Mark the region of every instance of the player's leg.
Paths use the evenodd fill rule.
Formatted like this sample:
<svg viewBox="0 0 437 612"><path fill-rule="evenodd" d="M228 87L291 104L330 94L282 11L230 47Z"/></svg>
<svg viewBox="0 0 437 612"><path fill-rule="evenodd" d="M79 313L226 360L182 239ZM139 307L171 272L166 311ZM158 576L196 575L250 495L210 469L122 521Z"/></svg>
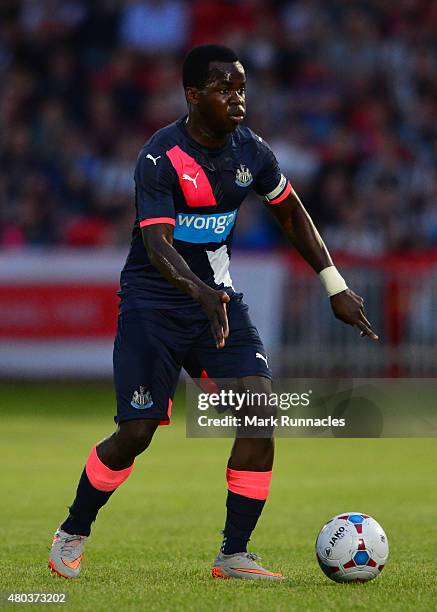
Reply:
<svg viewBox="0 0 437 612"><path fill-rule="evenodd" d="M117 400L117 430L91 450L78 484L75 498L71 506L69 515L55 534L48 565L55 572L68 578L76 577L79 573L83 547L91 530L91 525L100 510L107 502L116 489L127 479L132 471L135 458L148 447L159 424L169 424L171 405L180 369L177 359L177 350L171 351L166 317L156 311L130 311L120 316L114 348L114 378ZM175 336L170 334L176 344Z"/></svg>
<svg viewBox="0 0 437 612"><path fill-rule="evenodd" d="M274 445L273 432L268 432L266 437L241 437L237 435L232 448L226 471L226 477L228 486L227 501L227 514L224 531L224 538L221 551L225 554L233 554L239 552L246 552L248 542L262 512L269 492L274 456ZM235 390L240 393L248 391L261 397L271 393L271 381L265 377L245 377L236 381ZM264 416L268 416L262 405L258 412ZM245 408L244 413L251 414L251 408ZM254 436L259 432L253 427Z"/></svg>
<svg viewBox="0 0 437 612"><path fill-rule="evenodd" d="M214 563L213 576L222 578L233 577L240 578L278 580L283 576L264 569L256 563L255 556L247 552L247 544L261 514L268 496L274 455L274 445L272 431L267 431L264 438L257 437L251 438L240 436L235 440L226 471L228 486L226 506L227 510L222 548ZM235 385L234 391L250 390L255 393L271 393L271 374L267 364L266 354L257 330L250 320L247 307L238 295L233 297L228 305L228 315L230 334L223 349L217 350L208 328L199 340L194 350L184 364L189 374L196 379L202 375L215 379L234 379ZM262 416L268 416L268 407L261 406Z"/></svg>
<svg viewBox="0 0 437 612"><path fill-rule="evenodd" d="M78 485L75 498L70 508L70 512L68 517L61 526L61 530L71 534L89 536L91 529L91 525L95 520L98 512L114 492L129 476L133 469L135 457L142 453L149 445L160 421L156 419L152 420L140 419L120 423L116 431L110 436L95 446L91 451L88 457Z"/></svg>
<svg viewBox="0 0 437 612"><path fill-rule="evenodd" d="M53 539L49 560L49 568L54 572L67 578L73 578L79 576L84 547L91 530L91 525L95 520L100 509L106 504L113 493L129 476L132 471L135 457L145 450L150 443L154 432L159 424L160 420L137 420L121 423L114 434L97 445L92 449L80 478L75 498L69 509L69 515L56 532Z"/></svg>
<svg viewBox="0 0 437 612"><path fill-rule="evenodd" d="M265 569L256 562L256 555L247 552L247 545L260 517L269 494L274 455L274 445L273 432L269 426L266 430L258 431L255 427L252 432L255 436L263 434L267 437L242 437L237 433L227 466L226 475L228 487L226 505L226 518L223 533L224 537L220 551L214 563L212 572L214 577L223 578L232 578L278 580L284 579L282 575ZM269 379L260 376L239 378L235 385L236 392L251 392L260 397L271 393L271 383ZM268 419L271 415L268 406L260 405L256 411L258 416ZM254 412L249 405L244 412L250 415ZM243 436L248 434L243 431Z"/></svg>

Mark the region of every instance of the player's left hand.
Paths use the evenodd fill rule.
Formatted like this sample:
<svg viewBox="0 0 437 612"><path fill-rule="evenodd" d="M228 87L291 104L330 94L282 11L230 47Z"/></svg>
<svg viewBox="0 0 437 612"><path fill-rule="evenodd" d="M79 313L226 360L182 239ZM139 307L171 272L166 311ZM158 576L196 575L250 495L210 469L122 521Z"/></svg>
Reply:
<svg viewBox="0 0 437 612"><path fill-rule="evenodd" d="M330 297L332 309L336 318L359 329L362 337L367 336L373 340L378 340L379 338L373 330L370 323L365 316L363 306L364 308L364 302L363 298L354 293L351 289L348 289Z"/></svg>

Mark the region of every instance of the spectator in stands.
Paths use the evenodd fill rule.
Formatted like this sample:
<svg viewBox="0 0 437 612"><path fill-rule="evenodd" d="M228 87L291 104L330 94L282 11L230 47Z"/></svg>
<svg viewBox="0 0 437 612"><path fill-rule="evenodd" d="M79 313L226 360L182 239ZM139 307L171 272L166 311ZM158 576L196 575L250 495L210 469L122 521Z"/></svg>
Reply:
<svg viewBox="0 0 437 612"><path fill-rule="evenodd" d="M284 0L269 4L258 0L194 0L108 0L91 3L81 0L16 1L0 3L0 248L65 245L102 246L127 243L133 214L133 167L139 147L156 130L186 112L182 87L177 87L183 55L192 44L219 41L236 48L247 67L250 98L248 124L273 145L282 165L334 249L371 256L393 250L431 247L437 245L437 172L437 99L436 4L424 1L388 3L384 0L364 0L357 5L343 0ZM246 214L242 211L240 247L248 248L274 248L280 239L257 201L248 201Z"/></svg>
<svg viewBox="0 0 437 612"><path fill-rule="evenodd" d="M188 4L180 0L131 0L126 2L120 18L119 36L120 44L128 48L150 53L178 51L182 50L186 44L189 30L189 19Z"/></svg>

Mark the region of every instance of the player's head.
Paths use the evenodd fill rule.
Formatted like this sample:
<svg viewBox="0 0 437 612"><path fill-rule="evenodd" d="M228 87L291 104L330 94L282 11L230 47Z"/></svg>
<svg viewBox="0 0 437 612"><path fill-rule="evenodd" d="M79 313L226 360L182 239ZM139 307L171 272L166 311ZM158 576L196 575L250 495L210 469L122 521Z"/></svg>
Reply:
<svg viewBox="0 0 437 612"><path fill-rule="evenodd" d="M182 73L184 86L187 102L191 110L197 113L211 129L218 133L231 133L244 118L245 114L245 75L243 67L234 51L222 45L209 44L195 47L189 51L184 60Z"/></svg>

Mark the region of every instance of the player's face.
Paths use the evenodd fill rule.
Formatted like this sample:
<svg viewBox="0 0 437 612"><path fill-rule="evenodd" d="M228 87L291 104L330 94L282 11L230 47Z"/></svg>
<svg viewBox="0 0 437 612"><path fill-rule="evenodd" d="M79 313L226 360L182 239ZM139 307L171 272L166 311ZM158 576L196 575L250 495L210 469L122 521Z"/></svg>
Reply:
<svg viewBox="0 0 437 612"><path fill-rule="evenodd" d="M218 133L228 133L233 131L244 119L246 113L245 90L245 75L243 67L240 62L229 63L219 62L211 62L210 67L210 76L204 88L198 92L198 109L207 122L209 127Z"/></svg>

